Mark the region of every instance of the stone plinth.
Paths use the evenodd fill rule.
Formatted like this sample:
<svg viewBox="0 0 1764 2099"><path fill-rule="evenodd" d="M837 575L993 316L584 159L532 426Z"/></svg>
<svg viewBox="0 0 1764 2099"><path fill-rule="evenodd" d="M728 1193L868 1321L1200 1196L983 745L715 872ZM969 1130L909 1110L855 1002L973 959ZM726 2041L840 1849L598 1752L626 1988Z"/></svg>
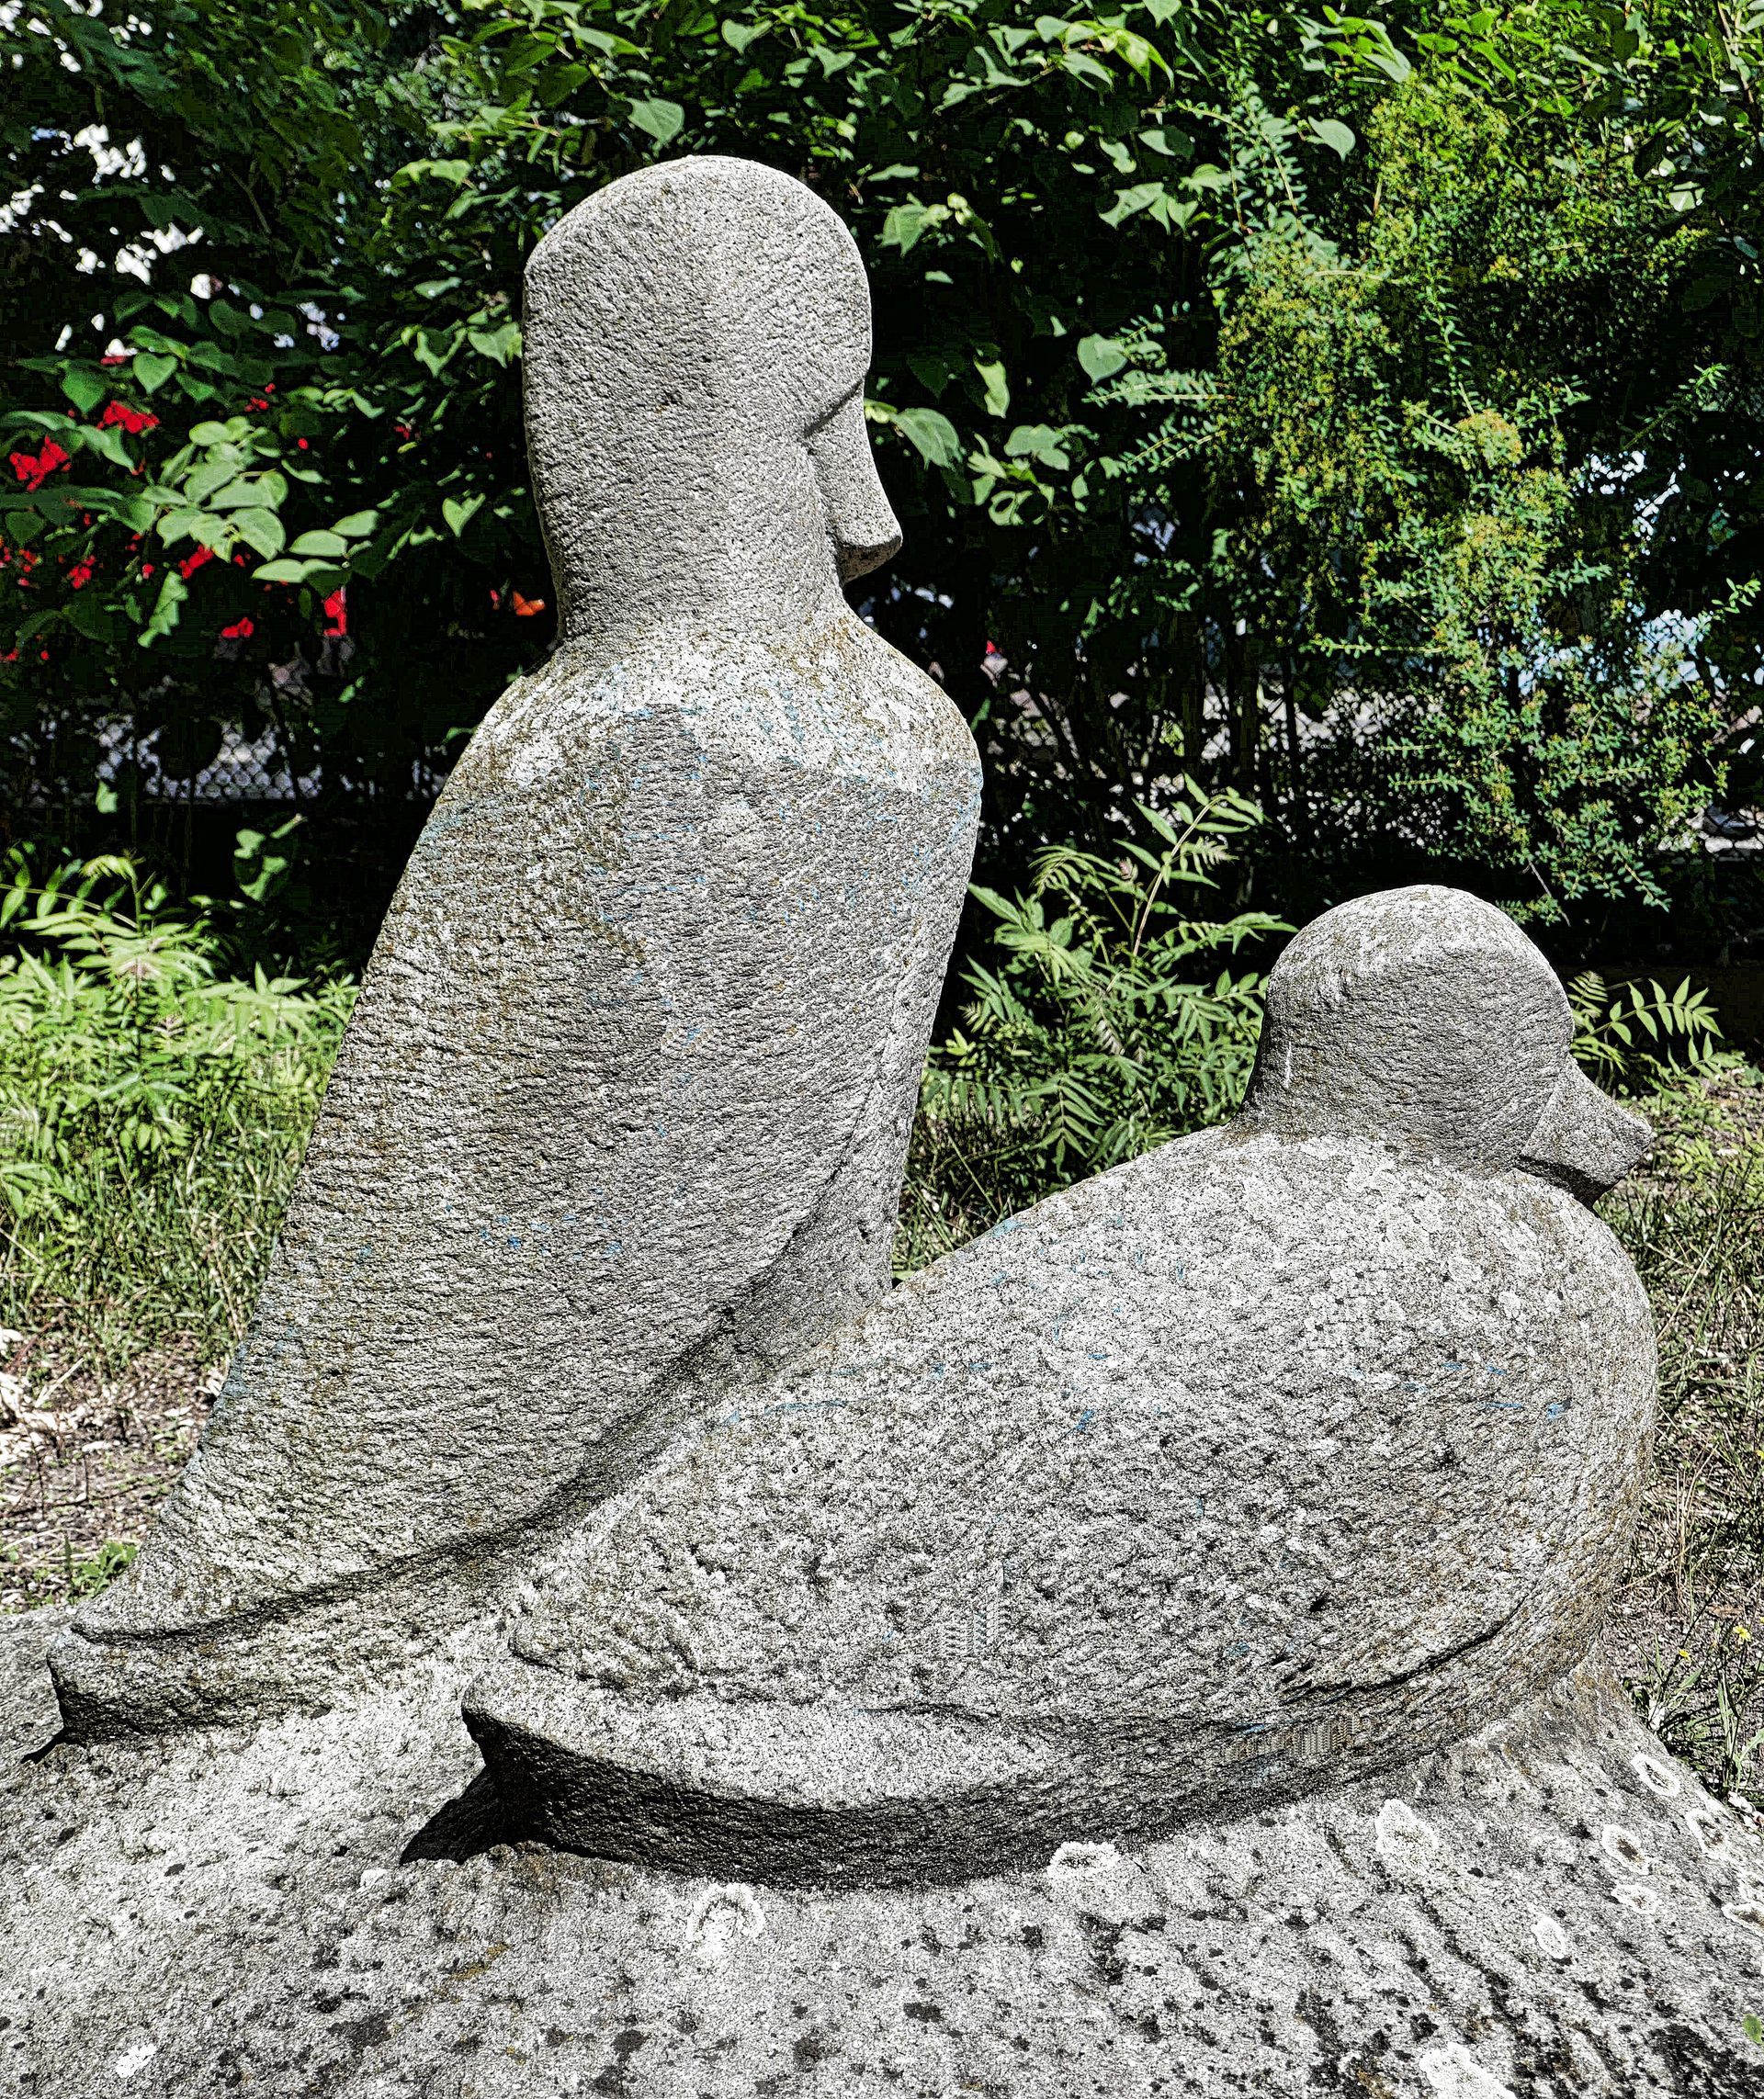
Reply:
<svg viewBox="0 0 1764 2099"><path fill-rule="evenodd" d="M1140 1847L1069 1842L1033 1868L947 1888L820 1892L671 1875L498 1840L494 1805L468 1790L479 1763L458 1722L452 1672L409 1694L242 1732L198 1732L134 1748L60 1746L22 1762L57 1726L42 1652L59 1612L41 1611L8 1629L0 1953L0 2088L29 2099L186 2099L234 2091L328 2099L537 2099L612 2093L631 2099L938 2099L965 2090L1036 2099L1341 2093L1381 2099L1757 2099L1764 2061L1740 2024L1764 1999L1764 1852L1752 1825L1675 1767L1619 1693L1588 1669L1536 1705L1445 1753L1370 1781Z"/></svg>

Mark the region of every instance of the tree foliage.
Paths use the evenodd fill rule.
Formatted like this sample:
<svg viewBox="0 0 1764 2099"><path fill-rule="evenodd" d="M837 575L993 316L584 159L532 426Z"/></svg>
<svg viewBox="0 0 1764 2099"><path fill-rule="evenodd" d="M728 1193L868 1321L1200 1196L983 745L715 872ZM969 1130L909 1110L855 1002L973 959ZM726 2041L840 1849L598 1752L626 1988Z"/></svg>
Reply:
<svg viewBox="0 0 1764 2099"><path fill-rule="evenodd" d="M106 730L124 802L137 747L179 781L213 753L229 726L272 727L295 770L360 796L406 796L549 638L548 589L525 479L517 409L520 267L533 242L570 205L629 167L678 152L740 152L801 175L853 224L876 288L877 352L868 412L908 542L869 609L887 632L939 669L989 755L988 875L1019 886L1050 841L1111 857L1194 781L1259 797L1268 817L1245 873L1270 907L1295 910L1393 871L1447 873L1589 942L1611 908L1662 904L1697 863L1686 837L1711 796L1755 793L1758 625L1755 11L1545 0L1500 11L1397 0L1376 12L1152 0L1059 18L1004 0L633 6L616 0L288 0L244 13L209 0L140 0L128 13L30 0L15 8L3 140L15 201L0 255L11 491L0 513L0 712L17 807L67 790L85 806Z"/></svg>

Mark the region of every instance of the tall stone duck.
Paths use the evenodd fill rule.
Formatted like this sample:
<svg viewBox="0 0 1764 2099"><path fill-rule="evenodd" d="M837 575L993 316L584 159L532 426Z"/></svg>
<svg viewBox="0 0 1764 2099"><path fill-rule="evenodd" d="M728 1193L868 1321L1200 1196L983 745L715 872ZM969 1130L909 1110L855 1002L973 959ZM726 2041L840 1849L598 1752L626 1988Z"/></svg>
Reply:
<svg viewBox="0 0 1764 2099"><path fill-rule="evenodd" d="M471 1686L465 1706L516 1828L590 1851L690 1871L828 1884L956 1879L1044 1858L1062 1842L1151 1837L1189 1818L1222 1819L1419 1757L1514 1709L1583 1657L1625 1563L1653 1413L1655 1350L1646 1299L1626 1257L1586 1203L1635 1162L1649 1132L1578 1073L1566 1000L1546 961L1505 915L1461 892L1426 886L1367 897L1327 913L1294 940L1272 974L1256 1074L1242 1114L1056 1196L907 1282L763 1389L736 1397L565 1552L504 1661Z"/></svg>
<svg viewBox="0 0 1764 2099"><path fill-rule="evenodd" d="M899 536L870 457L861 393L871 350L867 280L844 225L802 185L751 163L683 159L617 181L569 214L535 250L526 276L526 393L529 453L561 615L557 653L499 700L460 759L418 844L379 939L260 1301L201 1445L125 1581L83 1611L52 1662L73 1735L229 1719L327 1694L342 1676L379 1668L461 1624L539 1540L631 1478L709 1385L724 1396L812 1342L882 1292L917 1080L970 863L979 787L973 739L943 693L848 609L841 584L888 558Z"/></svg>

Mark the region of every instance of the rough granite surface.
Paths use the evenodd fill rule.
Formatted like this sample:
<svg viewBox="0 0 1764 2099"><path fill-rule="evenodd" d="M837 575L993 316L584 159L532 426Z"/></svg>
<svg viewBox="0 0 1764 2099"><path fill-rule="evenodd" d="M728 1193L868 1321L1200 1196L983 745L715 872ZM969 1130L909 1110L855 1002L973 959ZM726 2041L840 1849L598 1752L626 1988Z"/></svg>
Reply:
<svg viewBox="0 0 1764 2099"><path fill-rule="evenodd" d="M413 853L372 957L261 1299L201 1445L127 1577L85 1611L56 1659L70 1725L88 1734L273 1710L462 1624L542 1540L639 1470L686 1411L695 1376L729 1385L787 1357L887 1287L895 1208L922 1064L971 860L979 784L972 737L943 691L848 610L840 581L899 543L865 438L860 392L870 350L867 284L850 234L802 185L746 163L707 159L650 170L599 192L550 231L529 264L526 373L529 446L564 612L560 650L497 703L459 761Z"/></svg>
<svg viewBox="0 0 1764 2099"><path fill-rule="evenodd" d="M1140 1847L1069 1842L1030 1868L948 1888L816 1891L673 1875L500 1840L493 1800L462 1795L479 1767L446 1669L326 1715L119 1744L40 1746L57 1725L41 1651L61 1612L38 1611L0 1635L0 2088L27 2099L187 2099L239 2092L292 2099L908 2099L1351 2094L1353 2099L1758 2099L1764 2052L1744 2037L1745 2014L1764 2008L1764 1847L1749 1817L1713 1799L1668 1759L1621 1696L1591 1672L1465 1744L1377 1778Z"/></svg>

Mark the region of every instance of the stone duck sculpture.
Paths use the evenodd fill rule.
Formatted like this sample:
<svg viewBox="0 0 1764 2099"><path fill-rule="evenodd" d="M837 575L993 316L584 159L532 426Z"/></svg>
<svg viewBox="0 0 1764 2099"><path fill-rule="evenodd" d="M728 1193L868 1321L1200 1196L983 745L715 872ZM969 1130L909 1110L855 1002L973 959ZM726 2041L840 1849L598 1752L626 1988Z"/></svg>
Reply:
<svg viewBox="0 0 1764 2099"><path fill-rule="evenodd" d="M887 1288L892 1226L919 1073L971 859L979 784L972 737L941 690L848 609L840 586L890 555L899 536L870 457L861 392L871 350L867 280L846 228L802 185L752 164L708 157L661 164L612 185L572 211L539 243L527 268L525 357L528 445L561 615L556 655L499 699L457 765L411 860L379 939L256 1312L200 1447L126 1579L82 1611L52 1662L70 1734L230 1720L327 1696L465 1624L542 1538L638 1473L706 1382L730 1392L800 1350Z"/></svg>
<svg viewBox="0 0 1764 2099"><path fill-rule="evenodd" d="M1154 1835L1194 1816L1227 1817L1415 1757L1506 1712L1581 1658L1624 1564L1652 1417L1656 1359L1647 1302L1623 1252L1586 1202L1635 1162L1649 1132L1578 1073L1566 1000L1545 960L1506 916L1460 891L1421 886L1367 897L1329 912L1294 939L1272 976L1255 1077L1240 1116L1062 1192L913 1278L678 1446L557 1557L511 1647L465 1699L512 1829L598 1854L720 1876L829 1884L953 1879L1046 1856L1059 1844Z"/></svg>

